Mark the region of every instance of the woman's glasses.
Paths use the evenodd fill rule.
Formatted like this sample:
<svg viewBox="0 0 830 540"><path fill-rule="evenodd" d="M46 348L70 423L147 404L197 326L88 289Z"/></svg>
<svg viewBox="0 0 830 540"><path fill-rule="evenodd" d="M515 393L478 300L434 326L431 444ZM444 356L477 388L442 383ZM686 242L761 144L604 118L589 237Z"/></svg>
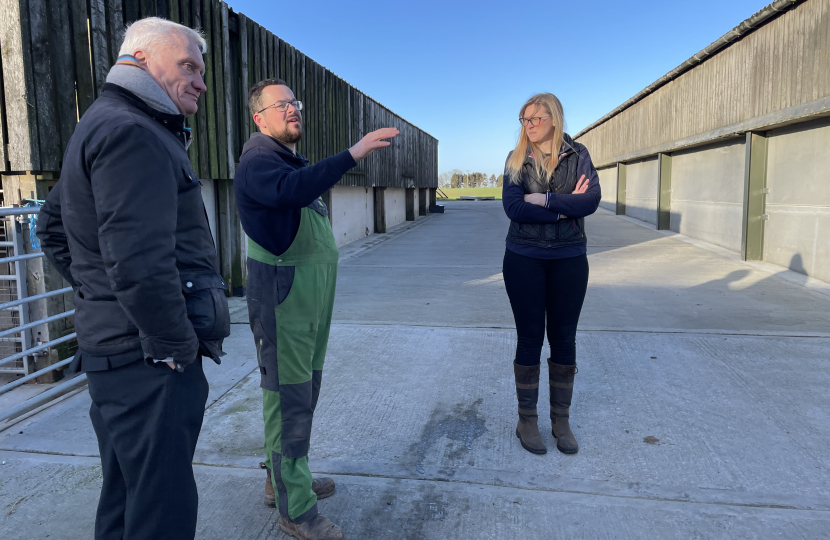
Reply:
<svg viewBox="0 0 830 540"><path fill-rule="evenodd" d="M520 117L519 122L524 126L528 124L532 127L539 125L541 121L545 119L550 118L550 116L546 116L542 117L524 118Z"/></svg>

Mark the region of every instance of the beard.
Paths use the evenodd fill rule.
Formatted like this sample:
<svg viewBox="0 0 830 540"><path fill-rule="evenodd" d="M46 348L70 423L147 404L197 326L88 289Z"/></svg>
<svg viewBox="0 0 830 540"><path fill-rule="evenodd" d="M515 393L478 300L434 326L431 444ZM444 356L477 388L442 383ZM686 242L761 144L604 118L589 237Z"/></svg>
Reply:
<svg viewBox="0 0 830 540"><path fill-rule="evenodd" d="M287 123L283 129L279 131L272 131L269 133L271 137L284 144L289 145L295 144L302 139L303 131L302 121L298 121L296 125L296 129L292 129L291 125Z"/></svg>

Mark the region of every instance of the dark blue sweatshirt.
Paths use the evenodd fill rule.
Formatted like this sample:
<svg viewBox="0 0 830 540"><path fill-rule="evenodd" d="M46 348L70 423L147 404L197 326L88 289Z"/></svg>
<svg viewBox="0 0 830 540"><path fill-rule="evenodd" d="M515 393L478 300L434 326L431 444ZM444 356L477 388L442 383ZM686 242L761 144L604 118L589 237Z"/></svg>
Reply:
<svg viewBox="0 0 830 540"><path fill-rule="evenodd" d="M545 208L524 201L525 192L521 183L512 182L506 173L503 177L503 206L506 214L510 220L519 223L555 223L563 216L574 218L584 217L594 213L598 208L601 197L601 190L598 175L593 165L587 149L581 145L576 145L579 149L577 171L578 180L583 174L590 180L587 192L580 194L565 194L547 193L547 202ZM567 246L550 249L513 243L508 241L506 246L509 250L524 256L542 259L556 259L582 255L586 253L586 245Z"/></svg>
<svg viewBox="0 0 830 540"><path fill-rule="evenodd" d="M244 146L234 180L234 191L243 229L253 241L275 255L282 255L293 242L299 228L302 208L306 207L335 185L347 171L357 164L348 150L309 166L306 158L299 154L294 154L284 145L267 135L257 131Z"/></svg>

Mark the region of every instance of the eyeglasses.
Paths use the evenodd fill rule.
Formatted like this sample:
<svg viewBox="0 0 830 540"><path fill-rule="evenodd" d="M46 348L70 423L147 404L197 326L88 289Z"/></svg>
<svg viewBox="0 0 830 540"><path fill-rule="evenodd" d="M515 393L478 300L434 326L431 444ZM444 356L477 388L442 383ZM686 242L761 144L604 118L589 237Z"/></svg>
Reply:
<svg viewBox="0 0 830 540"><path fill-rule="evenodd" d="M286 111L289 105L293 106L297 111L303 111L303 105L301 101L279 101L256 112L258 114L270 108L274 108L276 110L280 112Z"/></svg>
<svg viewBox="0 0 830 540"><path fill-rule="evenodd" d="M519 120L520 124L525 125L529 123L532 128L536 126L544 119L551 118L549 115L544 117L522 118L520 116Z"/></svg>

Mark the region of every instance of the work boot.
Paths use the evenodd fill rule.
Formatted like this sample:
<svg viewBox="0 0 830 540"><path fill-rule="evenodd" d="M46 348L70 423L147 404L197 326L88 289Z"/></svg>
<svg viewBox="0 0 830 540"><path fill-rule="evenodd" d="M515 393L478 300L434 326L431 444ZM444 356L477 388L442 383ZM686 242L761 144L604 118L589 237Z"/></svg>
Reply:
<svg viewBox="0 0 830 540"><path fill-rule="evenodd" d="M310 520L304 523L298 524L292 523L281 516L279 520L279 527L282 532L290 536L303 540L345 540L344 534L341 528L323 516L319 514Z"/></svg>
<svg viewBox="0 0 830 540"><path fill-rule="evenodd" d="M316 495L319 500L327 498L331 496L335 493L335 484L332 478L326 477L320 477L312 479L312 490ZM267 470L266 478L264 502L267 507L276 508L276 498L271 478L271 471L267 467L264 462L260 462L260 468Z"/></svg>
<svg viewBox="0 0 830 540"><path fill-rule="evenodd" d="M545 454L547 449L538 427L537 404L539 389L540 365L530 366L522 366L514 363L514 371L518 403L518 410L519 418L516 430L516 435L520 440L522 447L529 452L536 454Z"/></svg>
<svg viewBox="0 0 830 540"><path fill-rule="evenodd" d="M550 398L550 414L552 425L552 434L557 442L557 448L562 452L568 454L575 454L578 450L578 444L569 424L569 409L572 401L574 377L578 370L576 365L562 365L554 363L548 358L549 372Z"/></svg>
<svg viewBox="0 0 830 540"><path fill-rule="evenodd" d="M266 470L266 481L265 488L264 503L267 507L274 508L276 507L276 497L272 482L271 476L271 472L264 462L260 462L259 467Z"/></svg>

